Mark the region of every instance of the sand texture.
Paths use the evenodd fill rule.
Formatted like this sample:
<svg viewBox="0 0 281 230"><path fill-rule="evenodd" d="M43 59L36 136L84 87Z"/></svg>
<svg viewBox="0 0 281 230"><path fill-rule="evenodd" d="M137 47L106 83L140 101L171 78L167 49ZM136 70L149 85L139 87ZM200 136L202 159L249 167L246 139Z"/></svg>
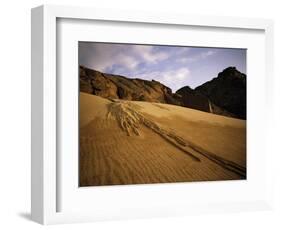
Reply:
<svg viewBox="0 0 281 230"><path fill-rule="evenodd" d="M179 106L150 102L130 101L117 99L111 100L80 92L80 121L79 182L80 186L115 185L198 181L233 180L246 178L246 121L204 112Z"/></svg>

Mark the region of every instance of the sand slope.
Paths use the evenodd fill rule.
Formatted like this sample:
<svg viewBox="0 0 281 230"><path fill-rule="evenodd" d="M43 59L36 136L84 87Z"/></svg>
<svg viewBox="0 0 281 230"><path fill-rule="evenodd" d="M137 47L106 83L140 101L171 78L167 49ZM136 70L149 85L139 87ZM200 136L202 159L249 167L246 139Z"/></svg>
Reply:
<svg viewBox="0 0 281 230"><path fill-rule="evenodd" d="M246 122L242 120L225 117L177 106L157 103L128 101L109 100L96 96L80 92L80 151L79 155L80 165L80 186L148 183L221 180L242 179L246 178Z"/></svg>

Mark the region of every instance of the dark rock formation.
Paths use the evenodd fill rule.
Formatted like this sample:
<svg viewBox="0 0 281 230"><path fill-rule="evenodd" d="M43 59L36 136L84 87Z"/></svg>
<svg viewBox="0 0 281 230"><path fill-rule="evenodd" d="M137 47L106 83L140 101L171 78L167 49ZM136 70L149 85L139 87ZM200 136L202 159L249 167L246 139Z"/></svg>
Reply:
<svg viewBox="0 0 281 230"><path fill-rule="evenodd" d="M149 81L141 79L132 79L117 75L107 74L81 66L80 67L80 91L96 95L110 99L118 99L164 103L178 105L190 108L221 115L246 119L246 75L241 73L234 67L230 67L218 74L218 77L211 80L198 87L194 90L187 86L180 89L174 94L171 89L155 80Z"/></svg>
<svg viewBox="0 0 281 230"><path fill-rule="evenodd" d="M181 104L182 106L207 112L227 116L234 117L234 115L220 108L210 101L209 98L199 92L192 89L188 86L185 86L177 91L176 93L180 95L181 95Z"/></svg>
<svg viewBox="0 0 281 230"><path fill-rule="evenodd" d="M199 86L194 91L199 92L209 98L209 100L219 107L233 114L237 117L242 119L246 119L246 75L240 72L234 67L229 67L219 73L217 77Z"/></svg>
<svg viewBox="0 0 281 230"><path fill-rule="evenodd" d="M114 99L119 99L141 101L156 102L180 105L179 95L172 93L172 90L159 82L154 80L150 81L139 79L133 79L127 78L123 76L107 74L103 73L80 66L80 91L100 96L105 98Z"/></svg>

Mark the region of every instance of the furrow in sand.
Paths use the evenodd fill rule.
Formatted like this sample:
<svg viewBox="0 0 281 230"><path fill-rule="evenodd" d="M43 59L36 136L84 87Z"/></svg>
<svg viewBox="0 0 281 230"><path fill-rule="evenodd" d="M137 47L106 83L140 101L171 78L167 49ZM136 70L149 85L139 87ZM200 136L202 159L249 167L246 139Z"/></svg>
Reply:
<svg viewBox="0 0 281 230"><path fill-rule="evenodd" d="M246 169L243 167L231 161L225 159L207 151L187 141L173 133L166 130L162 128L156 123L148 119L143 115L140 112L138 107L129 102L116 102L111 104L109 108L109 112L114 116L120 125L122 130L126 131L126 132L129 137L133 133L139 135L138 129L141 123L148 128L159 135L168 142L176 147L185 153L194 160L200 162L200 158L198 155L204 156L205 157L222 167L237 174L243 178L246 178Z"/></svg>
<svg viewBox="0 0 281 230"><path fill-rule="evenodd" d="M239 178L225 170L217 169L217 165L207 160L202 159L201 162L194 161L177 148L164 140L162 137L144 126L141 131L145 136L150 138L143 141L139 136L132 136L128 137L125 132L121 131L114 120L105 122L99 119L94 121L90 126L86 128L87 134L82 130L81 135L90 137L86 141L92 145L87 144L88 148L81 148L81 151L87 151L88 153L87 157L82 158L84 170L81 171L86 174L80 176L85 178L81 184L85 186L96 185L131 184L173 182L196 181ZM110 132L112 140L108 140L108 136L104 134ZM85 153L81 152L80 155L85 155ZM105 126L106 122L110 123Z"/></svg>
<svg viewBox="0 0 281 230"><path fill-rule="evenodd" d="M138 105L127 101L114 101L107 105L108 112L105 116L95 117L86 125L80 128L80 186L108 185L129 184L164 183L171 182L206 181L240 179L244 178L243 169L242 167L215 155L202 149L178 135L176 131L172 131L164 128L154 121L154 118L142 113Z"/></svg>

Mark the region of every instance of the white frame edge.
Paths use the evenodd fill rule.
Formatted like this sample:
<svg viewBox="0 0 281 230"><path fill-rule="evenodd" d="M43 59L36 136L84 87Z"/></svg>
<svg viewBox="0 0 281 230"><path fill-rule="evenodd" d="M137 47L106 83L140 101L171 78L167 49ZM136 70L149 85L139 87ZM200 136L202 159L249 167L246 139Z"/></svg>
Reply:
<svg viewBox="0 0 281 230"><path fill-rule="evenodd" d="M31 119L32 126L31 131L32 144L31 145L31 162L32 166L31 179L31 216L33 221L44 224L85 221L96 220L94 216L75 217L71 216L72 221L67 214L56 212L56 123L56 18L88 19L112 21L118 21L177 25L187 25L213 27L254 29L261 29L265 31L266 39L266 76L271 79L267 81L267 88L272 88L274 83L273 66L273 20L263 19L235 18L231 17L198 16L165 14L157 14L150 12L121 11L63 6L44 5L32 9L31 26L32 24L31 41L32 52L31 59L32 64L31 71L32 104ZM261 206L268 207L272 206L272 182L269 183L267 202L261 202ZM267 89L267 101L271 109L273 105L273 92ZM244 204L244 210L252 210L256 205L251 207ZM233 205L232 211L238 209L237 205ZM214 211L220 207L213 207ZM268 120L270 123L270 116Z"/></svg>
<svg viewBox="0 0 281 230"><path fill-rule="evenodd" d="M32 29L31 36L31 45L32 43L31 56L32 69L31 80L31 102L32 106L31 115L31 141L32 139L31 148L31 207L32 219L40 223L43 223L43 163L43 126L42 128L43 122L43 26L43 9L44 8L40 7L32 10L32 14L31 25Z"/></svg>

